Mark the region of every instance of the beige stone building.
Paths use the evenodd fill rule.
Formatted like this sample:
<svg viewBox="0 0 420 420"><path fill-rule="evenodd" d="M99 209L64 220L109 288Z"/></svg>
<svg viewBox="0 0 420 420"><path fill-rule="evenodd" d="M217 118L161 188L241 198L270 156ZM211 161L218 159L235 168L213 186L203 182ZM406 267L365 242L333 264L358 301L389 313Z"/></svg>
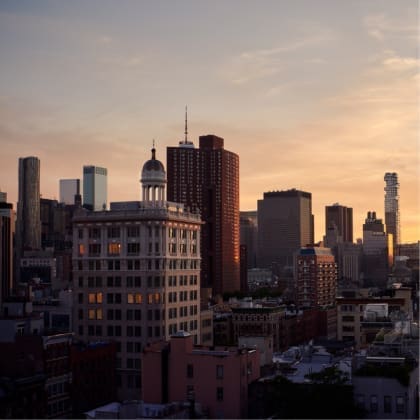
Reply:
<svg viewBox="0 0 420 420"><path fill-rule="evenodd" d="M169 340L170 336L180 330L188 331L196 344L200 344L200 234L201 222L200 215L186 212L183 205L165 201L166 172L161 162L156 160L154 147L151 159L144 164L141 176L143 202L111 203L110 211L91 212L83 209L73 218L73 270L75 319L74 320L76 337L88 342L112 340L117 342L117 383L120 399L140 399L141 371L140 358L142 349L148 344L161 339Z"/></svg>

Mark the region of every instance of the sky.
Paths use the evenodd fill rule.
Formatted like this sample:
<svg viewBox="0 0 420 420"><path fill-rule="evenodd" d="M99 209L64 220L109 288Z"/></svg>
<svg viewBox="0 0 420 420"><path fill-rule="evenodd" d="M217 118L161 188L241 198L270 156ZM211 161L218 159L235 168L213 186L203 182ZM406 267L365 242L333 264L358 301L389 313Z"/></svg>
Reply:
<svg viewBox="0 0 420 420"><path fill-rule="evenodd" d="M354 208L354 237L361 237L363 223L368 211L375 210L378 217L384 218L384 172L397 172L399 177L402 242L420 240L419 206L420 178L419 139L419 2L410 0L354 0L350 1L322 0L271 1L225 0L130 1L126 0L53 1L1 0L0 8L0 190L8 193L8 201L16 203L18 184L18 157L37 156L41 161L41 195L46 198L58 198L58 179L82 178L83 164L108 167L108 201L140 200L139 176L155 138L158 159L166 165L166 147L177 145L184 135L184 109L187 104L189 138L198 146L199 135L214 134L225 138L225 148L238 154L240 159L240 210L253 210L266 191L295 188L312 193L316 241L321 240L325 230L325 206L337 203Z"/></svg>

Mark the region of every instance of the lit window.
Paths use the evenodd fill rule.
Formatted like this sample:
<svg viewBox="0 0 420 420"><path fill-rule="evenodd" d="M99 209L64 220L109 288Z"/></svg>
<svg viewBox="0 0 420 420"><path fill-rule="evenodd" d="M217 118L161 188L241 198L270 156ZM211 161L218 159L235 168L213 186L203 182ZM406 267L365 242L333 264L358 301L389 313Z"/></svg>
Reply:
<svg viewBox="0 0 420 420"><path fill-rule="evenodd" d="M120 253L121 248L121 244L119 243L108 243L108 254L111 255L119 255Z"/></svg>
<svg viewBox="0 0 420 420"><path fill-rule="evenodd" d="M91 305L92 304L96 303L96 294L94 293L89 293L88 297L88 301Z"/></svg>
<svg viewBox="0 0 420 420"><path fill-rule="evenodd" d="M95 309L89 309L88 314L88 318L92 320L96 318L96 313Z"/></svg>
<svg viewBox="0 0 420 420"><path fill-rule="evenodd" d="M79 255L82 256L85 254L85 248L84 244L79 244Z"/></svg>
<svg viewBox="0 0 420 420"><path fill-rule="evenodd" d="M129 304L133 304L134 302L134 294L130 293L128 293L127 296L127 303Z"/></svg>
<svg viewBox="0 0 420 420"><path fill-rule="evenodd" d="M96 302L100 304L101 302L102 304L103 298L102 292L98 292L96 295Z"/></svg>

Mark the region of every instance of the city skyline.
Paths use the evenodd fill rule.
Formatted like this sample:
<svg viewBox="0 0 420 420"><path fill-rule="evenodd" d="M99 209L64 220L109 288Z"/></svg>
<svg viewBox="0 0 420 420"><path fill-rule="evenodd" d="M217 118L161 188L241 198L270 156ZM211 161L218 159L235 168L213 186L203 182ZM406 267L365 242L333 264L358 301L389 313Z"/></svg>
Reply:
<svg viewBox="0 0 420 420"><path fill-rule="evenodd" d="M18 182L18 158L37 155L41 162L41 193L43 197L58 198L58 180L62 178L81 178L83 165L91 164L106 167L109 172L108 201L140 199L139 173L155 137L158 156L164 156L166 147L176 147L183 138L185 104L189 109L189 138L197 148L199 135L212 134L225 138L225 148L240 155L240 210L255 210L264 192L294 188L312 193L316 242L325 234L325 207L337 202L354 209L354 239L361 237L363 221L367 211L374 211L384 220L384 173L397 172L400 185L401 238L403 243L418 241L419 237L417 106L418 59L416 54L418 9L412 2L373 1L345 4L328 1L318 2L316 8L309 2L302 1L291 4L266 1L263 8L255 2L148 2L125 2L126 7L117 7L115 2L4 2L0 3L0 49L3 58L0 80L0 142L2 149L0 160L0 186L16 209Z"/></svg>

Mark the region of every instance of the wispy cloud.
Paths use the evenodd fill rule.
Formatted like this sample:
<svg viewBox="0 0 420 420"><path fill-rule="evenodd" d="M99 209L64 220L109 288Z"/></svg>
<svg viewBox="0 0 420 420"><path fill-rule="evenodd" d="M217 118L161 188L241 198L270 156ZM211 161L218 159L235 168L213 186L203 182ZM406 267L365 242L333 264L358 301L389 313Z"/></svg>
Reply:
<svg viewBox="0 0 420 420"><path fill-rule="evenodd" d="M242 85L249 82L267 78L279 74L285 67L289 59L287 55L303 49L321 45L334 38L331 30L323 28L319 28L314 32L293 40L288 43L271 48L264 48L245 51L233 57L225 67L225 73L230 82L236 85ZM324 60L315 57L306 62L309 64L319 64Z"/></svg>
<svg viewBox="0 0 420 420"><path fill-rule="evenodd" d="M407 22L401 22L393 18L390 18L384 14L367 15L364 19L364 24L369 35L379 41L384 41L388 38L397 37L401 38L402 37L412 40L418 40L419 36L417 25L407 25Z"/></svg>

